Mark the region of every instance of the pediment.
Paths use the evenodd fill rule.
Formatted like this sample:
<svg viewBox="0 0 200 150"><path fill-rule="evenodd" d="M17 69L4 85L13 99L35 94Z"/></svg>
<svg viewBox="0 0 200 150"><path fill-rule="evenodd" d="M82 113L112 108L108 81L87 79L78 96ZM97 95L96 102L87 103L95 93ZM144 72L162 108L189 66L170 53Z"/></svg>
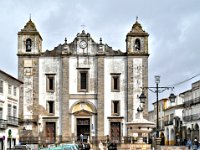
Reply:
<svg viewBox="0 0 200 150"><path fill-rule="evenodd" d="M93 114L94 113L84 110L80 110L82 111L78 111L74 113L74 115L83 116L88 116Z"/></svg>

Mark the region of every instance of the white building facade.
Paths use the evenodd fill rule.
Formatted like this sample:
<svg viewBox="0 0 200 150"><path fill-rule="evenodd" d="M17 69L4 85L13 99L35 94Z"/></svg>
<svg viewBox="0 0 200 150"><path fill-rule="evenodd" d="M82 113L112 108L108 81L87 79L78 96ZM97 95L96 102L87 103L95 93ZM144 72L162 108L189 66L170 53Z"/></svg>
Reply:
<svg viewBox="0 0 200 150"><path fill-rule="evenodd" d="M175 102L170 102L170 101L168 98L166 102L165 115L164 121L165 129L165 145L181 145L183 143L183 139L181 131L182 123L182 117L183 105L183 101L182 97L178 96L177 96L175 100Z"/></svg>
<svg viewBox="0 0 200 150"><path fill-rule="evenodd" d="M77 35L71 43L68 43L66 39L64 43L59 45L52 50L43 50L42 45L42 37L31 20L29 20L22 30L18 34L18 69L19 77L24 83L20 96L24 98L19 102L23 106L19 113L22 117L21 128L24 132L20 136L20 143L42 143L69 142L75 140L79 140L82 133L84 141L91 140L89 141L104 140L108 137L117 142L121 142L121 138L129 134L125 123L134 119L140 102L139 97L142 91L141 87L148 87L148 34L143 30L141 25L136 21L132 27L131 31L126 35L126 53L119 50L114 50L108 45L103 43L101 37L98 43L93 40L89 33L83 31ZM147 117L148 109L148 102L146 101L144 107L144 116Z"/></svg>
<svg viewBox="0 0 200 150"><path fill-rule="evenodd" d="M159 121L159 136L161 139L161 145L178 145L182 144L183 140L182 133L182 120L183 120L182 116L183 106L183 98L180 96L176 96L175 101L176 102L172 102L168 99L170 98L164 98L158 101L158 109L159 117L158 115ZM153 103L154 107L154 111L150 111L149 113L151 116L151 118L148 118L152 121L156 123L157 119L157 102ZM154 137L155 135L156 129L155 131L154 129Z"/></svg>
<svg viewBox="0 0 200 150"><path fill-rule="evenodd" d="M19 89L22 82L12 76L1 70L0 71L0 148L1 150L5 150L8 148L12 148L17 144L19 143L19 139L18 126L19 126L18 121L19 115L18 117L19 101Z"/></svg>
<svg viewBox="0 0 200 150"><path fill-rule="evenodd" d="M191 89L186 91L180 94L183 98L184 104L183 117L182 134L184 139L189 139L194 140L195 136L199 141L200 139L200 134L199 130L200 122L200 86L200 80L198 81L192 84L192 85Z"/></svg>

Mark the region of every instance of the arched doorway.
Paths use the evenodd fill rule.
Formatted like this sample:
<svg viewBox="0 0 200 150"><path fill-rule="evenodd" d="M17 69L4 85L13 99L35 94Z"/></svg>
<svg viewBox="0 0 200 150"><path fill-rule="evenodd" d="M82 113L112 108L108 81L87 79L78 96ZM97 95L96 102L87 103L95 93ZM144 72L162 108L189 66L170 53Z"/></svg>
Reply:
<svg viewBox="0 0 200 150"><path fill-rule="evenodd" d="M72 134L77 138L74 138L78 141L87 142L87 140L91 138L93 136L95 136L96 118L95 120L96 114L96 110L95 106L91 103L87 101L83 101L75 103L71 106L71 110L70 110L72 114L71 118L72 122Z"/></svg>
<svg viewBox="0 0 200 150"><path fill-rule="evenodd" d="M174 145L175 143L175 133L174 129L171 129L170 138L170 145Z"/></svg>
<svg viewBox="0 0 200 150"><path fill-rule="evenodd" d="M197 138L198 141L199 139L199 125L197 124L195 124L193 132L193 141L195 137L196 138Z"/></svg>
<svg viewBox="0 0 200 150"><path fill-rule="evenodd" d="M161 141L161 145L165 145L165 136L163 132L161 132L160 135Z"/></svg>
<svg viewBox="0 0 200 150"><path fill-rule="evenodd" d="M169 145L169 128L167 128L166 133L167 137L166 135L167 138L166 141L166 145Z"/></svg>
<svg viewBox="0 0 200 150"><path fill-rule="evenodd" d="M187 139L191 139L191 128L188 128L187 131Z"/></svg>

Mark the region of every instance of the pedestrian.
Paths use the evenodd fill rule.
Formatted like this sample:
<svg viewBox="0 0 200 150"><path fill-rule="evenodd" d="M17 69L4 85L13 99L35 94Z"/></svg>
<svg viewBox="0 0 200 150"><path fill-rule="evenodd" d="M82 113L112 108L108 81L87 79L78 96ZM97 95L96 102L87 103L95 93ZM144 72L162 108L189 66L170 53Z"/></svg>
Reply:
<svg viewBox="0 0 200 150"><path fill-rule="evenodd" d="M83 142L83 134L80 134L80 141Z"/></svg>
<svg viewBox="0 0 200 150"><path fill-rule="evenodd" d="M102 142L100 141L99 145L99 149L102 150L104 150L104 147Z"/></svg>
<svg viewBox="0 0 200 150"><path fill-rule="evenodd" d="M188 149L191 149L192 145L192 142L189 138L187 141L186 147L187 145Z"/></svg>
<svg viewBox="0 0 200 150"><path fill-rule="evenodd" d="M113 150L117 150L117 144L114 140L113 143Z"/></svg>
<svg viewBox="0 0 200 150"><path fill-rule="evenodd" d="M193 150L197 150L199 147L199 143L197 139L197 137L195 137L193 146Z"/></svg>
<svg viewBox="0 0 200 150"><path fill-rule="evenodd" d="M108 150L117 150L117 143L116 145L115 141L111 142L108 146Z"/></svg>
<svg viewBox="0 0 200 150"><path fill-rule="evenodd" d="M79 150L83 150L83 143L81 141L80 144L79 143L78 148Z"/></svg>

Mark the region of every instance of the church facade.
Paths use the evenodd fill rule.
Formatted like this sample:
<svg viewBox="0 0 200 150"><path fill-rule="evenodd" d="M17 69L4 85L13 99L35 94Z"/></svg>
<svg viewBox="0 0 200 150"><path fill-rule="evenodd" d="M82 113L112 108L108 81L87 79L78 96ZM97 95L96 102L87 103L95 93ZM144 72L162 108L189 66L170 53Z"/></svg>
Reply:
<svg viewBox="0 0 200 150"><path fill-rule="evenodd" d="M142 91L142 87L148 87L148 33L143 30L141 24L136 21L133 25L131 31L127 33L126 40L126 48L125 52L118 50L114 50L108 45L103 43L101 37L99 42L95 42L90 34L83 31L77 34L73 41L69 43L66 40L52 50L44 50L42 46L42 38L35 25L32 20L29 20L21 31L18 32L18 79L24 82L20 94L20 111L19 109L21 127L20 130L20 143L44 143L67 142L78 140L88 141L99 140L103 140L107 137L117 142L121 142L122 138L129 135L129 131L126 126L126 122L133 120L136 116L137 108L140 104L139 97ZM148 109L148 101L146 100L144 107L144 116L147 117Z"/></svg>

